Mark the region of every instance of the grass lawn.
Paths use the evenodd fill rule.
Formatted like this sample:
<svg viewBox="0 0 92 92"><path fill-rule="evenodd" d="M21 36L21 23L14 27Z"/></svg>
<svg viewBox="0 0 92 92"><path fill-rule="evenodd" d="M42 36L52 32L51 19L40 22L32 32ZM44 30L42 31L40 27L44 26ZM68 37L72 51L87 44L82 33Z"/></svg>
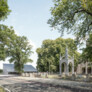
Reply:
<svg viewBox="0 0 92 92"><path fill-rule="evenodd" d="M0 88L0 92L5 92L5 91L1 86Z"/></svg>
<svg viewBox="0 0 92 92"><path fill-rule="evenodd" d="M48 78L58 78L56 79L60 78L59 75L48 75Z"/></svg>

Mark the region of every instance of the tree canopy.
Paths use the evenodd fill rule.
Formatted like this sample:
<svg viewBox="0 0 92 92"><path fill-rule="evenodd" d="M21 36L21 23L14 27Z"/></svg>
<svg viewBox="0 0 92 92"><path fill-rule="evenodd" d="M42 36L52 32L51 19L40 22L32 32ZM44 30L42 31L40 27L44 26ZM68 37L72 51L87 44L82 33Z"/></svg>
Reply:
<svg viewBox="0 0 92 92"><path fill-rule="evenodd" d="M9 59L10 63L14 63L15 65L15 69L18 73L22 73L23 72L24 64L29 63L27 62L32 62L31 58L30 60L30 56L32 52L32 50L31 52L32 47L29 42L27 38L25 36L19 37L21 36L16 36L16 39L12 40L11 44L8 49L8 52L7 52L9 56Z"/></svg>
<svg viewBox="0 0 92 92"><path fill-rule="evenodd" d="M23 36L21 37L22 36L18 36L16 35L14 29L13 31L13 27L9 27L5 25L1 24L0 25L0 60L5 60L8 56L9 58L10 63L14 63L15 67L15 69L18 73L22 73L23 71L24 64L26 64L28 62L32 62L32 60L30 58L30 54L32 53L31 48L32 50L32 47L29 43L27 38ZM7 0L0 0L0 21L5 20L10 13L11 11L9 8Z"/></svg>
<svg viewBox="0 0 92 92"><path fill-rule="evenodd" d="M83 52L80 59L81 59L82 62L92 62L92 34L90 34L89 38L86 42L86 48L83 49Z"/></svg>
<svg viewBox="0 0 92 92"><path fill-rule="evenodd" d="M8 0L0 0L0 21L3 20L5 20L10 13L11 11L9 8L7 1Z"/></svg>
<svg viewBox="0 0 92 92"><path fill-rule="evenodd" d="M29 43L27 38L24 36L20 37L22 36L17 36L15 33L15 32L12 27L8 28L10 27L4 25L0 25L0 60L5 60L8 56L9 58L10 63L14 63L15 67L15 70L19 73L23 72L24 63L25 64L28 62L32 62L31 58L30 60L30 55L32 52L32 47Z"/></svg>
<svg viewBox="0 0 92 92"><path fill-rule="evenodd" d="M91 16L92 16L92 0L81 0L82 2L83 8L88 11Z"/></svg>
<svg viewBox="0 0 92 92"><path fill-rule="evenodd" d="M5 60L6 56L7 58L7 53L6 53L9 46L12 40L14 40L16 35L12 27L9 28L8 26L1 24L0 27L0 60Z"/></svg>
<svg viewBox="0 0 92 92"><path fill-rule="evenodd" d="M0 60L5 60L5 59L7 56L6 52L7 48L7 46L8 46L11 39L13 39L14 31L11 26L11 28L8 27L8 26L1 24L0 25ZM5 20L10 13L11 11L9 8L7 0L0 0L0 21L3 20Z"/></svg>
<svg viewBox="0 0 92 92"><path fill-rule="evenodd" d="M83 40L86 36L92 32L92 0L54 0L54 7L51 8L51 13L52 17L48 20L48 24L52 25L50 26L60 31L62 35L63 34L65 33L63 32L71 33L75 34L77 42L78 41Z"/></svg>
<svg viewBox="0 0 92 92"><path fill-rule="evenodd" d="M73 40L69 38L69 39L58 38L55 40L49 40L51 39L45 40L43 42L41 48L39 48L35 51L38 53L37 68L39 71L44 72L48 72L46 71L53 72L59 72L59 64L60 52L63 57L65 54L65 49L67 44L68 47L70 58L73 57L74 54L75 62L75 68L76 68L78 60L79 54L77 51L77 48L74 42L74 40Z"/></svg>

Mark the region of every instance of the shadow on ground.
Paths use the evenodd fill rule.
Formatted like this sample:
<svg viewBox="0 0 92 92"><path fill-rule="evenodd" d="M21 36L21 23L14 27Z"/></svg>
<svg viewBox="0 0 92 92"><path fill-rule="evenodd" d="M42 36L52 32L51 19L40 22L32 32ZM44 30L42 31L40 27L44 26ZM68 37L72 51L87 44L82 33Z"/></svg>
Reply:
<svg viewBox="0 0 92 92"><path fill-rule="evenodd" d="M27 81L27 83L18 83L6 85L2 85L6 88L7 88L12 92L92 92L92 90L89 90L85 89L87 90L84 89L79 88L81 89L78 88L74 88L66 86L61 86L59 85L55 86L51 84L39 83L40 82Z"/></svg>

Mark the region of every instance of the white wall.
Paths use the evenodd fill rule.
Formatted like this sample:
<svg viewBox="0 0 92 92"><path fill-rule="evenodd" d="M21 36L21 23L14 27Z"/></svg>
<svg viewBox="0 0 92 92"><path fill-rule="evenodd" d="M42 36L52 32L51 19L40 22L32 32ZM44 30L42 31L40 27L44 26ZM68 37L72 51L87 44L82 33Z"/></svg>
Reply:
<svg viewBox="0 0 92 92"><path fill-rule="evenodd" d="M0 69L3 69L3 61L0 61Z"/></svg>
<svg viewBox="0 0 92 92"><path fill-rule="evenodd" d="M4 61L0 61L0 69L3 69L3 63L9 64L8 58Z"/></svg>

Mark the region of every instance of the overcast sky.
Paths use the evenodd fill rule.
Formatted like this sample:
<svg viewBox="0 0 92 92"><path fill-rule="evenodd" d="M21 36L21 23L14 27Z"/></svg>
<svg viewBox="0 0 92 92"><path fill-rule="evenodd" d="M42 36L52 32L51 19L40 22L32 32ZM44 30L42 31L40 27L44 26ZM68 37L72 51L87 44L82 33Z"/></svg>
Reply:
<svg viewBox="0 0 92 92"><path fill-rule="evenodd" d="M55 39L59 37L60 37L60 33L57 32L59 31L51 31L51 29L47 23L48 20L51 16L50 12L50 8L53 6L53 2L52 1L54 0L8 0L8 2L9 6L12 11L8 17L8 18L2 23L7 25L9 26L13 26L14 29L17 34L21 36L26 36L29 40L32 45L33 45L33 49L34 53L35 54L31 55L31 58L35 61L31 64L34 66L36 66L37 56L36 51L35 53L36 48L40 47L42 43L43 40L48 39ZM72 37L72 38L74 37L70 35L66 35L65 33L64 38L67 38ZM2 68L2 63L0 63L0 67Z"/></svg>

